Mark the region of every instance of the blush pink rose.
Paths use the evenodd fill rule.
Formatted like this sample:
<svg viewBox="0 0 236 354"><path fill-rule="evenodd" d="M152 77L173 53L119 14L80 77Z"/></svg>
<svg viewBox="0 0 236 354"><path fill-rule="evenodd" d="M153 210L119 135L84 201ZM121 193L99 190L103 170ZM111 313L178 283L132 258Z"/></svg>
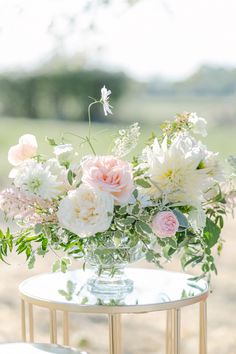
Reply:
<svg viewBox="0 0 236 354"><path fill-rule="evenodd" d="M127 203L130 198L133 191L134 187L132 172L130 164L127 162L116 158L112 156L98 156L94 157L89 157L81 164L82 168L82 181L96 187L101 190L110 193L113 197L116 205L123 205Z"/></svg>
<svg viewBox="0 0 236 354"><path fill-rule="evenodd" d="M178 231L179 225L178 219L172 211L162 211L164 212L160 212L155 215L152 221L152 228L155 234L160 237L170 237L175 236L176 232Z"/></svg>
<svg viewBox="0 0 236 354"><path fill-rule="evenodd" d="M26 135L21 136L17 145L13 146L9 149L8 156L8 162L14 166L17 166L21 164L24 160L29 159L36 155L37 150L38 146L35 136L30 134L26 134Z"/></svg>

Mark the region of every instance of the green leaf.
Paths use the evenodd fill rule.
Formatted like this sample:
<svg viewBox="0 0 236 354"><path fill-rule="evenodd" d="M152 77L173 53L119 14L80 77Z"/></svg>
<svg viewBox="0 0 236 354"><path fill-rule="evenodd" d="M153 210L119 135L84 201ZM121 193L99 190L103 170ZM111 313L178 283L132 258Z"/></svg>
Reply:
<svg viewBox="0 0 236 354"><path fill-rule="evenodd" d="M168 239L168 243L172 248L177 249L177 242L175 238L173 238L169 237Z"/></svg>
<svg viewBox="0 0 236 354"><path fill-rule="evenodd" d="M138 205L134 205L132 209L132 214L136 215L139 214L140 210L140 209Z"/></svg>
<svg viewBox="0 0 236 354"><path fill-rule="evenodd" d="M147 235L151 235L152 233L152 228L146 223L144 221L138 220L137 222L136 220L135 227L136 231L141 234Z"/></svg>
<svg viewBox="0 0 236 354"><path fill-rule="evenodd" d="M55 272L59 271L61 267L61 263L60 260L56 260L53 265L52 270L54 272Z"/></svg>
<svg viewBox="0 0 236 354"><path fill-rule="evenodd" d="M177 218L179 223L180 228L183 229L187 229L189 226L188 220L187 219L183 213L176 209L174 209L173 212Z"/></svg>
<svg viewBox="0 0 236 354"><path fill-rule="evenodd" d="M207 218L206 223L206 225L203 232L203 236L204 240L209 248L211 248L217 243L220 236L220 229L211 219Z"/></svg>
<svg viewBox="0 0 236 354"><path fill-rule="evenodd" d="M67 292L65 290L59 289L58 292L59 294L65 297L67 297Z"/></svg>
<svg viewBox="0 0 236 354"><path fill-rule="evenodd" d="M122 223L123 222L125 226L132 225L136 220L137 219L131 216L129 216L125 219L122 219Z"/></svg>
<svg viewBox="0 0 236 354"><path fill-rule="evenodd" d="M127 207L126 206L122 206L124 207L120 207L118 210L118 212L120 215L124 215L127 214Z"/></svg>
<svg viewBox="0 0 236 354"><path fill-rule="evenodd" d="M53 146L57 146L57 144L53 138L46 137L46 141L50 144L49 145Z"/></svg>
<svg viewBox="0 0 236 354"><path fill-rule="evenodd" d="M66 273L67 270L69 265L71 264L71 262L69 258L62 258L61 261L61 267L60 265L61 271L62 273Z"/></svg>
<svg viewBox="0 0 236 354"><path fill-rule="evenodd" d="M36 224L34 227L34 231L35 235L38 235L42 233L42 228L43 230L42 224Z"/></svg>
<svg viewBox="0 0 236 354"><path fill-rule="evenodd" d="M140 186L144 188L150 188L151 186L151 185L147 180L143 179L136 179L135 182L135 184Z"/></svg>
<svg viewBox="0 0 236 354"><path fill-rule="evenodd" d="M67 289L69 293L73 293L75 291L76 287L76 283L75 283L70 280L68 280L67 283Z"/></svg>
<svg viewBox="0 0 236 354"><path fill-rule="evenodd" d="M146 259L148 262L152 262L154 260L155 256L154 252L150 250L148 251L147 251L145 255Z"/></svg>
<svg viewBox="0 0 236 354"><path fill-rule="evenodd" d="M88 301L88 297L84 297L81 302L82 306L83 305L87 304L89 300Z"/></svg>
<svg viewBox="0 0 236 354"><path fill-rule="evenodd" d="M67 178L70 185L74 184L73 183L73 173L70 169L67 174Z"/></svg>
<svg viewBox="0 0 236 354"><path fill-rule="evenodd" d="M31 269L34 267L36 259L34 255L31 255L28 262L28 268Z"/></svg>
<svg viewBox="0 0 236 354"><path fill-rule="evenodd" d="M42 245L42 250L45 251L47 250L48 240L47 238L43 238L42 243L41 247Z"/></svg>

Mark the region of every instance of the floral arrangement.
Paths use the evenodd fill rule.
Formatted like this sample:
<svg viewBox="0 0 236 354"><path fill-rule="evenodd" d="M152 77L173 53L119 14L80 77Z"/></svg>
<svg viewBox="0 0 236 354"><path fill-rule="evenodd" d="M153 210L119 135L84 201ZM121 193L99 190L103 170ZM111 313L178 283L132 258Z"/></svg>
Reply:
<svg viewBox="0 0 236 354"><path fill-rule="evenodd" d="M93 99L88 109L89 126L88 136L79 138L91 148L91 155L81 157L71 144L57 143L53 138L46 138L53 149L53 158L46 158L38 152L38 146L35 136L28 134L21 136L18 144L10 148L7 158L13 167L9 176L12 182L11 186L0 193L0 206L7 219L16 221L20 228L13 234L8 227L6 232L0 231L0 258L4 260L8 253L15 247L18 254L25 252L29 267L33 267L37 255L44 256L50 249L58 256L53 269L65 271L70 262L69 257L86 259L87 253L92 251L98 252L101 246L108 244L119 251L119 257L124 261L129 261L129 252L121 251L133 248L139 244L147 260L161 266L163 258L168 261L177 253L183 267L201 265L201 277L216 271L213 247L220 253L223 243L221 233L224 223L224 215L234 207L235 188L232 186L233 174L226 173L228 167L220 162L218 154L208 150L195 136L199 135L206 136L206 120L193 113L185 113L177 115L174 120L165 122L161 128L161 134L158 139L154 133L139 156L134 156L130 162L124 159L137 145L140 134L140 127L137 123L119 131L110 154L101 156L96 154L91 137L91 107L96 104L102 104L105 115L112 114L112 107L109 102L110 91L103 86L100 100ZM231 166L236 165L235 159L231 157Z"/></svg>

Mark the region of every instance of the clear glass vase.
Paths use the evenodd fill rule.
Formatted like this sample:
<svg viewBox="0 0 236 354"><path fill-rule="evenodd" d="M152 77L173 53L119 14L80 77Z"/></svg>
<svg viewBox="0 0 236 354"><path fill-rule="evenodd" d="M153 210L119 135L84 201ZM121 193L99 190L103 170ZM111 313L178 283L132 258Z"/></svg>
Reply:
<svg viewBox="0 0 236 354"><path fill-rule="evenodd" d="M133 289L133 281L127 277L125 269L128 264L135 262L144 257L144 254L142 249L143 245L139 241L135 246L131 247L122 243L118 246L116 246L110 240L107 244L100 246L93 245L86 251L86 261L89 265L93 273L87 282L87 289L94 294L110 295L116 297L131 292Z"/></svg>

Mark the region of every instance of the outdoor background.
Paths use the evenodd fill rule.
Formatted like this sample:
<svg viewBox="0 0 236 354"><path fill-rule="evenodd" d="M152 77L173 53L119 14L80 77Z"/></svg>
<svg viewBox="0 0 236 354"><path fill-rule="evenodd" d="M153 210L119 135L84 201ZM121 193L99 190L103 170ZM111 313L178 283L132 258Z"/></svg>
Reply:
<svg viewBox="0 0 236 354"><path fill-rule="evenodd" d="M52 151L45 141L45 135L59 140L63 133L66 142L72 142L80 152L86 153L86 147L80 145L80 140L69 133L81 135L87 134L87 108L90 96L100 98L100 88L105 84L112 92L111 103L114 107L112 116L104 117L102 109L94 109L92 135L97 152L108 153L111 140L117 130L136 121L140 122L143 133L137 151L141 149L152 131L158 133L160 123L183 111L194 112L208 120L209 136L203 140L212 149L220 152L222 159L236 154L236 24L235 20L236 4L234 0L52 0L34 1L30 0L0 0L0 189L8 185L7 177L10 169L7 159L7 152L10 146L17 144L19 136L26 133L35 134L42 152L50 155ZM223 235L225 242L224 251L218 262L219 276L213 278L213 292L209 299L208 332L209 354L236 354L236 300L236 260L235 256L236 242L236 221L229 217ZM20 317L17 287L22 280L34 274L49 271L53 260L49 255L45 260L38 259L34 271L28 271L23 259L12 256L10 260L11 265L0 264L0 341L17 341L20 337ZM160 313L124 317L124 354L164 353L165 315ZM78 346L92 354L106 354L108 341L106 317L100 316L81 316L72 317L72 345ZM197 306L182 310L182 354L197 353L198 337ZM48 341L48 326L45 320L45 313L39 311L35 319L37 326L37 341ZM178 261L174 262L166 268L179 270ZM0 225L6 227L2 218ZM142 262L142 266L151 266Z"/></svg>

